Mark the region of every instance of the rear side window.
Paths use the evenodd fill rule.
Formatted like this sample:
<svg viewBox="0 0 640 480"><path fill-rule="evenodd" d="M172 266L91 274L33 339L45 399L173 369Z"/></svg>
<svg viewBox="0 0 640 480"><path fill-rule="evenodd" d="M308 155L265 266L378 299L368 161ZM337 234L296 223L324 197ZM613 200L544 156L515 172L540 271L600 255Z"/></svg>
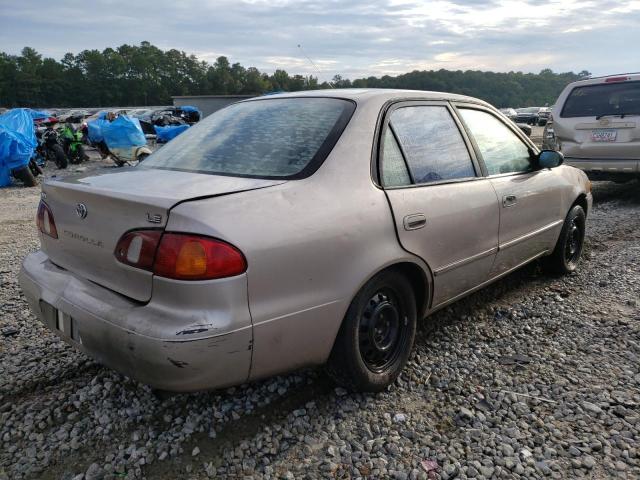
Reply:
<svg viewBox="0 0 640 480"><path fill-rule="evenodd" d="M382 175L383 185L387 187L393 187L411 185L411 181L404 158L397 142L391 128L387 128L383 142Z"/></svg>
<svg viewBox="0 0 640 480"><path fill-rule="evenodd" d="M577 117L589 117L607 115L640 115L640 82L636 81L583 86L574 88L569 95L566 100L560 116L564 118Z"/></svg>
<svg viewBox="0 0 640 480"><path fill-rule="evenodd" d="M350 118L355 108L353 103L345 100L329 98L288 98L284 99L268 99L238 103L218 111L184 132L140 164L145 167L225 175L264 178L301 178L314 172L330 152Z"/></svg>
<svg viewBox="0 0 640 480"><path fill-rule="evenodd" d="M389 122L399 141L401 149L404 154L413 179L416 184L447 180L476 177L471 158L458 128L447 108L443 106L411 106L399 108L392 113Z"/></svg>

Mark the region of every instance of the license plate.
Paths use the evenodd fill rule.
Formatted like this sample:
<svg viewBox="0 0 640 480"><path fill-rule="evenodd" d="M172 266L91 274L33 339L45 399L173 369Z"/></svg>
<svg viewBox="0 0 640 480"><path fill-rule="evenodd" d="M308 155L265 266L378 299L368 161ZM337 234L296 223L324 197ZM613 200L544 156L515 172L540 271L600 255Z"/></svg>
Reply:
<svg viewBox="0 0 640 480"><path fill-rule="evenodd" d="M599 129L594 131L593 129L591 137L593 142L615 142L617 137L617 130L613 129Z"/></svg>

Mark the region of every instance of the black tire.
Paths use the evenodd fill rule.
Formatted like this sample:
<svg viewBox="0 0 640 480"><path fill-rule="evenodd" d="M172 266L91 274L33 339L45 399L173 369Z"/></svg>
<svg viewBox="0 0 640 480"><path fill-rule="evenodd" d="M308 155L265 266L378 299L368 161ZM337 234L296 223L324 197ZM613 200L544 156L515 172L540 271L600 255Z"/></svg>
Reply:
<svg viewBox="0 0 640 480"><path fill-rule="evenodd" d="M415 336L417 315L416 300L412 285L406 277L397 271L390 270L378 274L365 285L351 302L340 329L327 364L327 372L337 383L351 390L376 392L384 389L395 381L410 355Z"/></svg>
<svg viewBox="0 0 640 480"><path fill-rule="evenodd" d="M551 255L543 259L543 266L549 273L558 274L567 274L576 270L578 266L583 249L586 223L586 214L581 206L575 205L568 213L556 245Z"/></svg>
<svg viewBox="0 0 640 480"><path fill-rule="evenodd" d="M77 153L80 160L80 163L84 161L88 161L90 157L87 155L83 146L84 145L79 144L76 148Z"/></svg>
<svg viewBox="0 0 640 480"><path fill-rule="evenodd" d="M61 146L57 144L50 146L55 156L55 163L59 169L66 169L68 165L68 160Z"/></svg>
<svg viewBox="0 0 640 480"><path fill-rule="evenodd" d="M31 159L28 166L30 170L34 177L36 177L40 175L44 175L44 172L42 168L36 163L34 159Z"/></svg>
<svg viewBox="0 0 640 480"><path fill-rule="evenodd" d="M27 187L34 187L38 185L38 183L36 179L31 171L28 166L13 170L12 173L15 178L19 180Z"/></svg>

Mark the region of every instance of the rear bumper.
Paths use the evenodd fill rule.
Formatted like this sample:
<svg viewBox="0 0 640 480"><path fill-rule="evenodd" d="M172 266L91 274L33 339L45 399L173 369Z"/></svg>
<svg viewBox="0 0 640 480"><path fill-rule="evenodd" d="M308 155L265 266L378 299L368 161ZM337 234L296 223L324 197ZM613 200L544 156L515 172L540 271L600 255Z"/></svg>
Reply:
<svg viewBox="0 0 640 480"><path fill-rule="evenodd" d="M635 175L640 174L640 160L634 159L605 159L572 157L566 156L565 159L565 163L569 165L580 169L587 172L602 173L620 175L618 174L628 175Z"/></svg>
<svg viewBox="0 0 640 480"><path fill-rule="evenodd" d="M252 352L252 329L246 294L246 279L244 275L227 279L202 282L177 282L161 279L154 281L154 299L146 304L141 304L79 277L53 264L42 251L26 256L20 274L20 285L33 311L45 325L65 341L111 368L155 388L176 391L194 391L221 387L244 382L248 378Z"/></svg>

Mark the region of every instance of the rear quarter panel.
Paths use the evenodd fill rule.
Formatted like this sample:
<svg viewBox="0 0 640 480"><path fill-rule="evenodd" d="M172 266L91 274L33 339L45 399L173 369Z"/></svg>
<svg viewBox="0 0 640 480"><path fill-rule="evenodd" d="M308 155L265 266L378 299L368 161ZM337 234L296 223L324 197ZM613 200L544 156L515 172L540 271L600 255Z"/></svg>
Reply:
<svg viewBox="0 0 640 480"><path fill-rule="evenodd" d="M374 186L370 176L370 160L376 120L382 104L359 105L344 133L320 169L311 177L264 189L181 204L170 211L168 230L197 232L226 240L239 248L247 257L249 301L254 333L253 356L251 375L253 379L308 365L324 363L329 355L342 320L351 300L366 281L384 267L400 261L421 262L417 258L406 252L398 244L391 212L383 191Z"/></svg>

